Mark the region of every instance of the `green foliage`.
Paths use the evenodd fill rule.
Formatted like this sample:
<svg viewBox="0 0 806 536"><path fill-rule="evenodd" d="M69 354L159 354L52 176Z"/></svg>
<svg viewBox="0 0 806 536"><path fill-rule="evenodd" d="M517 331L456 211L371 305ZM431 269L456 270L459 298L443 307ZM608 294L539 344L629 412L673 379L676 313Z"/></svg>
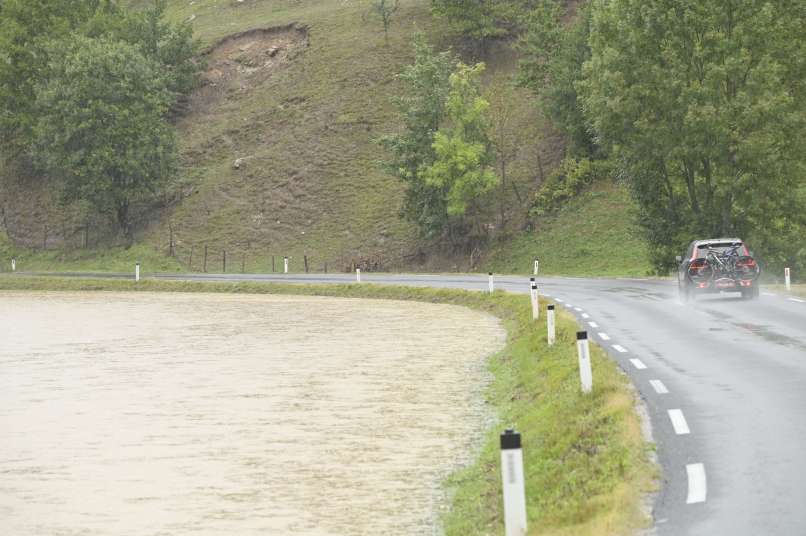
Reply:
<svg viewBox="0 0 806 536"><path fill-rule="evenodd" d="M35 85L47 76L49 42L63 38L93 18L96 13L114 9L109 2L100 2L96 0L6 0L0 3L0 142L14 153L23 151L31 139L31 129L35 119L33 115Z"/></svg>
<svg viewBox="0 0 806 536"><path fill-rule="evenodd" d="M755 243L753 248L769 254L779 248L774 238L782 232L799 244L806 230L802 200L797 194L806 172L806 43L802 34L806 19L806 6L801 2L732 1L726 0L685 4L672 8L662 0L618 0L593 3L590 36L591 54L580 89L584 106L599 141L616 157L629 179L640 208L640 221L652 245L652 259L659 271L668 268L687 242L694 238L737 234Z"/></svg>
<svg viewBox="0 0 806 536"><path fill-rule="evenodd" d="M421 34L415 37L415 62L399 76L407 85L406 95L394 99L405 126L404 132L382 138L381 143L393 154L393 159L385 164L386 168L407 183L404 214L417 224L422 236L429 238L454 234L464 228L463 219L470 205L474 204L497 184L497 178L490 168L495 156L487 136L487 121L485 115L490 104L480 95L479 78L484 69L483 63L470 67L460 63L454 68L454 58L448 53L436 54Z"/></svg>
<svg viewBox="0 0 806 536"><path fill-rule="evenodd" d="M590 29L590 9L588 4L579 7L575 19L567 25L563 23L564 9L557 0L541 0L529 16L527 23L527 31L519 41L518 48L521 53L519 83L531 90L540 98L540 104L544 112L554 125L568 136L571 143L569 148L572 153L590 157L597 153L597 146L592 138L578 98L576 84L583 79L583 64L591 57L588 41Z"/></svg>
<svg viewBox="0 0 806 536"><path fill-rule="evenodd" d="M420 173L437 159L434 146L435 136L445 116L451 76L455 60L449 52L435 53L422 34L417 34L414 39L415 59L413 64L406 67L399 77L405 84L404 95L393 100L405 127L402 133L383 137L380 143L392 153L392 160L384 164L387 170L397 176L406 183L406 189L403 210L404 216L415 223L423 236L429 238L440 234L447 221L447 205L444 189L424 181Z"/></svg>
<svg viewBox="0 0 806 536"><path fill-rule="evenodd" d="M531 212L532 216L542 216L558 209L568 200L574 197L595 181L611 178L615 167L608 161L587 159L565 158L557 168L551 173L535 196Z"/></svg>
<svg viewBox="0 0 806 536"><path fill-rule="evenodd" d="M122 11L99 18L87 30L88 36L105 36L123 41L139 48L140 52L160 65L162 78L166 87L177 98L188 94L196 87L202 66L197 57L201 45L193 37L193 30L189 23L171 23L165 20L166 0L154 0L152 6L138 11Z"/></svg>
<svg viewBox="0 0 806 536"><path fill-rule="evenodd" d="M517 27L524 13L527 13L532 2L524 0L432 0L432 13L437 17L445 21L450 32L457 36L470 39L483 47L488 40L509 35L512 29Z"/></svg>
<svg viewBox="0 0 806 536"><path fill-rule="evenodd" d="M422 169L421 174L427 184L446 193L448 216L464 216L469 205L476 202L498 184L498 178L490 168L493 156L487 136L487 122L484 116L490 104L480 96L479 78L484 69L484 63L471 67L460 63L450 78L450 88L446 108L450 126L436 133L433 146L436 156L435 160L429 167Z"/></svg>
<svg viewBox="0 0 806 536"><path fill-rule="evenodd" d="M59 186L64 201L83 201L97 211L115 216L125 236L130 237L131 226L129 208L131 203L153 196L174 170L175 152L172 128L166 119L170 109L196 86L200 66L194 59L199 48L188 25L163 22L166 1L156 0L150 8L129 12L110 0L57 1L53 2L11 0L0 4L0 126L5 134L0 139L6 157L17 159L32 158L41 172Z"/></svg>
<svg viewBox="0 0 806 536"><path fill-rule="evenodd" d="M69 201L86 200L100 212L114 215L125 235L130 236L129 208L135 202L154 193L175 169L175 151L173 131L164 118L174 99L162 74L162 66L141 53L139 48L120 41L73 36L69 42L59 41L50 52L49 77L35 87L34 158L46 175L59 180L64 199Z"/></svg>

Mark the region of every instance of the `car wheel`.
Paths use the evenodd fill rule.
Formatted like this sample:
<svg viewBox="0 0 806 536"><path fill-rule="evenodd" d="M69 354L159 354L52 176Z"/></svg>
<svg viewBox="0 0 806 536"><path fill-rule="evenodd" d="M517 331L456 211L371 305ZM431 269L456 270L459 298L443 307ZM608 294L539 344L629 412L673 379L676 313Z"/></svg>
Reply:
<svg viewBox="0 0 806 536"><path fill-rule="evenodd" d="M759 295L759 289L757 285L744 289L742 289L741 293L743 299L748 300L753 300L758 299Z"/></svg>

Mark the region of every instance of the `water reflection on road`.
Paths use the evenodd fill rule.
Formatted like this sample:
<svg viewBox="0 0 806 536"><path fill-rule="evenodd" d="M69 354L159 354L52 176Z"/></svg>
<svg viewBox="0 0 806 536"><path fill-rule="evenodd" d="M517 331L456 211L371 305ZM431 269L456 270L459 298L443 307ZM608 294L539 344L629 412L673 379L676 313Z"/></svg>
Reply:
<svg viewBox="0 0 806 536"><path fill-rule="evenodd" d="M461 308L429 304L302 297L169 294L51 293L0 293L0 532L11 535L356 534L432 534L445 499L438 483L459 464L467 462L487 415L481 395L487 377L483 358L503 344L503 333L496 319Z"/></svg>

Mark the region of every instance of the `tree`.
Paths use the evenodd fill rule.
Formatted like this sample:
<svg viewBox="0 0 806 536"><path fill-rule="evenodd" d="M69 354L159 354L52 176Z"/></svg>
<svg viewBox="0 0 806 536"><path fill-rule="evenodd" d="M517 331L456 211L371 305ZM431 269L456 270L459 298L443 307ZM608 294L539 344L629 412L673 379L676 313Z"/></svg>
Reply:
<svg viewBox="0 0 806 536"><path fill-rule="evenodd" d="M460 63L450 78L450 88L446 107L449 126L435 133L433 146L436 158L432 164L420 171L426 183L444 192L447 203L447 214L453 217L464 216L469 207L498 184L498 178L491 169L494 158L487 135L487 121L485 117L489 104L480 94L479 78L485 67L482 62L472 67Z"/></svg>
<svg viewBox="0 0 806 536"><path fill-rule="evenodd" d="M42 172L58 182L63 198L67 201L86 200L99 212L113 215L128 241L132 238L131 206L138 201L151 196L175 172L175 146L173 130L164 118L175 98L167 86L162 65L142 53L140 47L106 38L95 39L74 35L68 40L54 42L49 51L49 76L34 88L36 108L35 113L33 155Z"/></svg>
<svg viewBox="0 0 806 536"><path fill-rule="evenodd" d="M613 0L593 2L590 35L591 59L586 63L584 79L577 84L585 110L599 142L617 158L640 206L640 221L650 240L654 263L660 270L669 267L686 242L696 236L735 235L762 241L761 248L771 249L770 228L790 220L802 234L804 227L804 209L797 201L806 168L804 137L806 130L806 43L801 32L806 24L806 5L798 1L726 0L670 4L662 0Z"/></svg>
<svg viewBox="0 0 806 536"><path fill-rule="evenodd" d="M388 32L391 25L392 18L399 8L399 0L371 0L370 13L378 17L382 23L384 31L385 42L388 44Z"/></svg>
<svg viewBox="0 0 806 536"><path fill-rule="evenodd" d="M31 129L35 119L33 115L35 86L47 77L48 55L48 43L63 37L82 25L98 11L114 9L110 3L97 0L6 0L0 3L0 142L12 153L19 154L27 148L31 140Z"/></svg>
<svg viewBox="0 0 806 536"><path fill-rule="evenodd" d="M423 237L431 238L441 233L447 221L447 211L444 190L424 181L420 171L433 163L437 156L433 147L435 135L443 122L450 85L449 80L455 61L449 52L436 53L421 33L414 37L415 60L398 77L404 84L404 95L392 99L403 122L402 132L381 138L381 143L392 155L392 159L384 163L384 167L407 184L402 213L409 220L415 223Z"/></svg>
<svg viewBox="0 0 806 536"><path fill-rule="evenodd" d="M557 0L542 0L529 15L526 32L517 44L521 57L519 68L519 83L528 88L540 98L540 104L544 113L552 122L554 126L567 135L570 141L570 153L591 157L599 151L592 137L579 100L576 86L583 78L583 65L590 57L590 48L588 42L590 27L590 4L579 7L575 20L567 24L562 23L566 12Z"/></svg>
<svg viewBox="0 0 806 536"><path fill-rule="evenodd" d="M469 39L478 45L482 51L486 49L486 45L489 40L506 36L517 26L523 14L527 13L533 2L528 0L432 0L432 11L433 15L445 21L450 31L460 37Z"/></svg>

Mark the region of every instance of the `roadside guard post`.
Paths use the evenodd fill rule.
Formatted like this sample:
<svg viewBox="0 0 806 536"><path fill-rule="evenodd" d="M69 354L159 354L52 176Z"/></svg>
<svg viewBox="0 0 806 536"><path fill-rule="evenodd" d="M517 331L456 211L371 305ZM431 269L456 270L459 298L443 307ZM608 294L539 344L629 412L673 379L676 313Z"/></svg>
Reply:
<svg viewBox="0 0 806 536"><path fill-rule="evenodd" d="M356 268L356 280L359 284L361 281L361 272L360 268Z"/></svg>
<svg viewBox="0 0 806 536"><path fill-rule="evenodd" d="M586 331L579 331L577 334L577 345L579 362L580 378L583 393L590 393L592 389L592 374L590 357L588 336Z"/></svg>
<svg viewBox="0 0 806 536"><path fill-rule="evenodd" d="M140 263L138 262L136 262L135 267L135 282L139 282L140 280Z"/></svg>
<svg viewBox="0 0 806 536"><path fill-rule="evenodd" d="M527 524L522 450L521 445L521 434L510 428L500 435L501 461L501 467L505 521L505 536L526 536Z"/></svg>
<svg viewBox="0 0 806 536"><path fill-rule="evenodd" d="M536 257L534 260L534 275L537 276L539 271L539 261Z"/></svg>
<svg viewBox="0 0 806 536"><path fill-rule="evenodd" d="M488 283L489 293L492 294L494 293L494 284L493 273L489 271L488 276Z"/></svg>
<svg viewBox="0 0 806 536"><path fill-rule="evenodd" d="M16 258L14 257L12 257L11 262L11 266L12 272L15 272L16 270Z"/></svg>
<svg viewBox="0 0 806 536"><path fill-rule="evenodd" d="M791 291L791 286L790 269L791 268L787 267L783 270L785 270L785 283L786 289L787 291Z"/></svg>
<svg viewBox="0 0 806 536"><path fill-rule="evenodd" d="M554 344L556 336L555 329L555 305L547 305L547 341L550 346Z"/></svg>
<svg viewBox="0 0 806 536"><path fill-rule="evenodd" d="M532 314L533 320L539 319L539 297L537 285L535 278L530 278L530 294L532 309Z"/></svg>
<svg viewBox="0 0 806 536"><path fill-rule="evenodd" d="M284 273L286 274L288 273L289 261L288 256L284 257Z"/></svg>

